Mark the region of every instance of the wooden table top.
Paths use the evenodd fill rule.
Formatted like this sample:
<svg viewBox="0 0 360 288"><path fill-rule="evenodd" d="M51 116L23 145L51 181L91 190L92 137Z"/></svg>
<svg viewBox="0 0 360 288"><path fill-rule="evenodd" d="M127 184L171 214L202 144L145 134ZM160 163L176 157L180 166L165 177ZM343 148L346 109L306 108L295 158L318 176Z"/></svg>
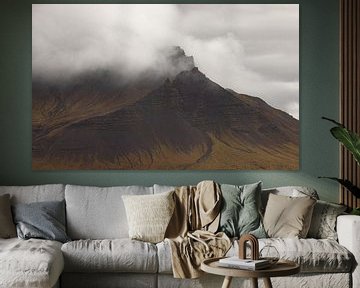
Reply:
<svg viewBox="0 0 360 288"><path fill-rule="evenodd" d="M274 277L287 276L299 273L300 271L300 266L294 262L286 260L280 260L275 264L268 268L259 270L249 270L234 268L225 267L219 266L218 260L225 257L218 258L213 258L204 260L201 265L201 270L211 274L234 277L255 278L270 277Z"/></svg>

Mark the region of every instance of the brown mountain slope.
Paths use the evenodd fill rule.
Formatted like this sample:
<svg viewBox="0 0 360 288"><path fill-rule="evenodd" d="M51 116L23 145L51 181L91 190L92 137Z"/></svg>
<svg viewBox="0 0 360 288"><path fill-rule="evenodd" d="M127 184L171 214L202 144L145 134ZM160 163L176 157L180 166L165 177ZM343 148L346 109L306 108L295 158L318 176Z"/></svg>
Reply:
<svg viewBox="0 0 360 288"><path fill-rule="evenodd" d="M196 68L189 71L183 71L172 80L166 80L161 86L133 102L120 107L115 111L95 116L91 115L87 118L63 125L49 133L45 133L33 142L33 168L40 169L298 169L298 121L287 114L268 105L262 99L236 93L225 89L210 80Z"/></svg>

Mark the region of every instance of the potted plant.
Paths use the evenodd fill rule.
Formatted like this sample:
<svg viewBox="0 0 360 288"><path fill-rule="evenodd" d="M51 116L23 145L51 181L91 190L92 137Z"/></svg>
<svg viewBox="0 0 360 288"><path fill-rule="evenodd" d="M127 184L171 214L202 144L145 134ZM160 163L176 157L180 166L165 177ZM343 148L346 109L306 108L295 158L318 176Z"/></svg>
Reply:
<svg viewBox="0 0 360 288"><path fill-rule="evenodd" d="M321 118L336 124L336 126L330 129L331 134L347 148L351 153L359 166L360 164L360 136L354 132L349 130L342 124L332 119L325 117ZM355 185L347 179L342 179L334 177L318 177L321 178L327 178L338 182L353 194L356 198L360 198L360 188ZM358 207L353 209L352 214L360 215L360 207Z"/></svg>

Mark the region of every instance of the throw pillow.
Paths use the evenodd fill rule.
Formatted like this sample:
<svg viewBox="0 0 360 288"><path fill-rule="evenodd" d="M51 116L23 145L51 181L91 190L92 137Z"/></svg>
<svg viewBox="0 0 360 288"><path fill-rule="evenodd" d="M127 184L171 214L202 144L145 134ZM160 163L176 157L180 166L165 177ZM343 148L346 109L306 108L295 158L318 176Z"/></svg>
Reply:
<svg viewBox="0 0 360 288"><path fill-rule="evenodd" d="M259 238L265 238L266 234L262 224L260 213L260 204L261 182L252 184L239 186L224 184L220 185L223 199L222 200L222 208L220 214L220 218L219 231L225 232L230 237L239 237L244 234L250 233Z"/></svg>
<svg viewBox="0 0 360 288"><path fill-rule="evenodd" d="M48 202L37 202L26 204L15 204L13 207L13 213L18 235L19 238L26 239L35 238L58 241L63 243L69 241L70 239L67 235L65 229L65 201L50 201Z"/></svg>
<svg viewBox="0 0 360 288"><path fill-rule="evenodd" d="M312 217L310 228L308 233L308 237L318 239L328 239L337 240L336 224L336 220L339 215L345 212L347 206L331 203L329 203L324 201L318 200L315 205Z"/></svg>
<svg viewBox="0 0 360 288"><path fill-rule="evenodd" d="M293 197L270 194L266 208L264 218L264 227L269 237L290 238L297 237L302 238L306 238L309 228L313 210L316 200L308 196L304 197Z"/></svg>
<svg viewBox="0 0 360 288"><path fill-rule="evenodd" d="M175 203L173 196L174 191L152 195L126 195L122 196L125 208L129 229L129 238L154 243L161 242L164 238L167 227L174 211Z"/></svg>
<svg viewBox="0 0 360 288"><path fill-rule="evenodd" d="M16 237L16 231L12 216L11 211L10 197L8 193L4 195L0 196L0 238L11 238Z"/></svg>

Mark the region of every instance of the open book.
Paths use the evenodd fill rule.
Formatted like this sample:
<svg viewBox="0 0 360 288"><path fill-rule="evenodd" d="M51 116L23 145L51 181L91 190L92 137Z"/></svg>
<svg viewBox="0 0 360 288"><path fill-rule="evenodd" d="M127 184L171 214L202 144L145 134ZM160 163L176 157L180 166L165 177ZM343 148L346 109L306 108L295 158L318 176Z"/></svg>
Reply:
<svg viewBox="0 0 360 288"><path fill-rule="evenodd" d="M271 264L272 263L268 260L264 259L257 260L245 259L241 259L237 256L227 258L223 258L219 260L219 266L233 268L241 269L254 270L264 269L270 266Z"/></svg>

